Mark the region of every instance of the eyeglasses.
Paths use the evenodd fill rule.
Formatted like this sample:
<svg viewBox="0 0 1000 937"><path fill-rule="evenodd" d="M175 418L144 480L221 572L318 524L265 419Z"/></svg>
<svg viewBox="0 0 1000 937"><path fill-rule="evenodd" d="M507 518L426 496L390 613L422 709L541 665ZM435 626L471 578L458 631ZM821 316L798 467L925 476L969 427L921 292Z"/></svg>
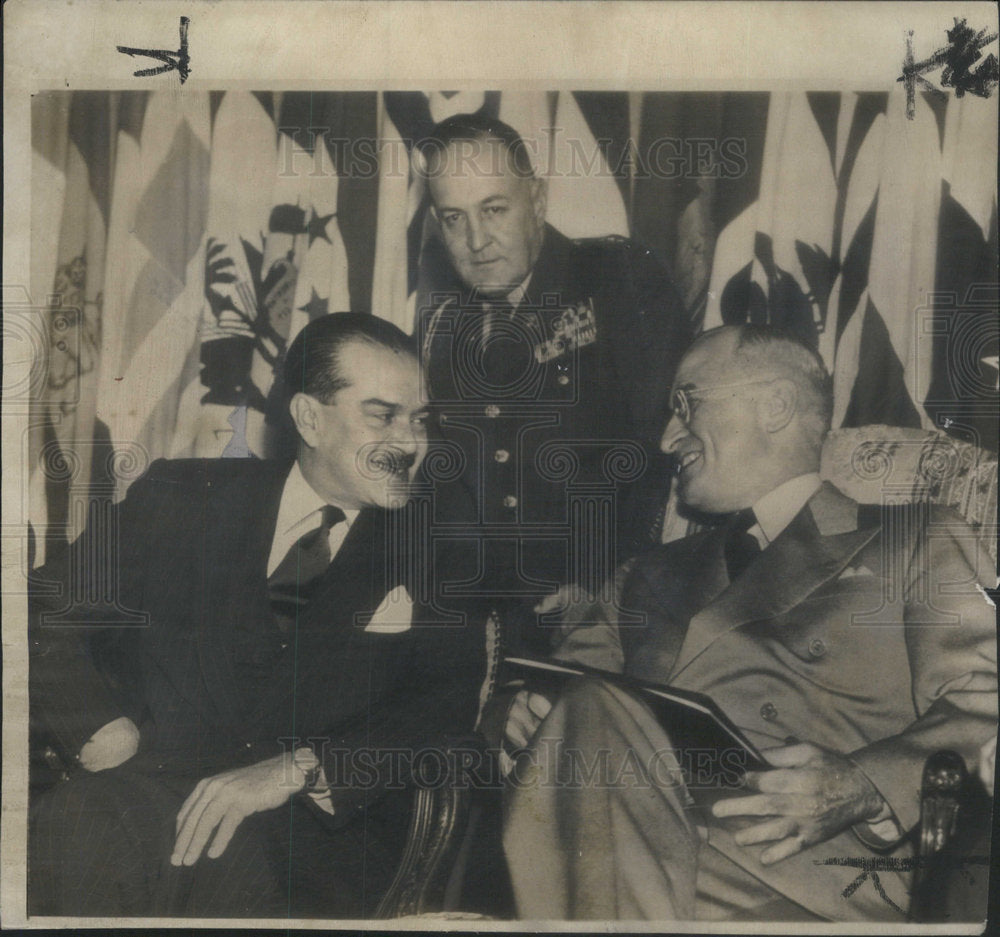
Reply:
<svg viewBox="0 0 1000 937"><path fill-rule="evenodd" d="M689 422L692 412L692 400L715 396L725 396L727 392L735 388L772 383L774 378L741 381L703 387L687 388L678 388L673 391L670 398L670 407L673 414L685 425Z"/></svg>

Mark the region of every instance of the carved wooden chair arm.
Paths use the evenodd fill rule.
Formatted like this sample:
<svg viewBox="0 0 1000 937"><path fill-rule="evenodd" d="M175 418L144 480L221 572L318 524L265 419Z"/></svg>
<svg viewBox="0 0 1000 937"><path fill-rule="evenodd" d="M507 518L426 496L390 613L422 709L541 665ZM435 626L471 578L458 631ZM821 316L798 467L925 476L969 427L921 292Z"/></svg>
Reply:
<svg viewBox="0 0 1000 937"><path fill-rule="evenodd" d="M440 775L441 759L433 760L437 777L417 777L406 846L395 878L377 908L374 918L385 919L450 911L454 903L449 888L453 874L464 865L461 860L469 823L475 785L466 772L470 754L477 755L476 763L487 757L485 743L477 736L449 744L444 753L447 770L444 776Z"/></svg>

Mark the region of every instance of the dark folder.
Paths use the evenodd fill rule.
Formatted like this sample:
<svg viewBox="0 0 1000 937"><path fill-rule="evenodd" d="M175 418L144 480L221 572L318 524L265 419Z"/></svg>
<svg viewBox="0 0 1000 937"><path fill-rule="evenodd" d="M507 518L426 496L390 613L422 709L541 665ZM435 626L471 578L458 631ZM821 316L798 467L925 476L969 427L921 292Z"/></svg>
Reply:
<svg viewBox="0 0 1000 937"><path fill-rule="evenodd" d="M554 698L565 680L574 676L591 675L626 690L644 703L667 734L683 773L686 786L696 801L704 804L742 787L744 772L765 770L769 767L757 748L708 696L637 679L621 674L556 660L509 656L504 662L512 678L525 680L526 688Z"/></svg>

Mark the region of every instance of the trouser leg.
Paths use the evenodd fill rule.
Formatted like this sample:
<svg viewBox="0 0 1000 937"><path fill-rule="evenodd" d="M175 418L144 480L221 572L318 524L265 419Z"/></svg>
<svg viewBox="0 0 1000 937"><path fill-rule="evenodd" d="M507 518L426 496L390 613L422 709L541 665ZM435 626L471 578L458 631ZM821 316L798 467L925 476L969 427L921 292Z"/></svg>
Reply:
<svg viewBox="0 0 1000 937"><path fill-rule="evenodd" d="M274 874L254 816L242 823L222 857L212 860L203 857L192 867L175 867L170 864L177 812L195 782L190 780L151 778L122 768L75 777L43 795L32 809L33 816L29 839L29 911L35 915L98 916L269 916L282 908Z"/></svg>
<svg viewBox="0 0 1000 937"><path fill-rule="evenodd" d="M515 787L509 792L504 840L519 916L531 919L680 920L694 918L699 835L688 812L688 798L668 739L642 704L617 688L589 677L570 682L539 730L531 749L517 764Z"/></svg>

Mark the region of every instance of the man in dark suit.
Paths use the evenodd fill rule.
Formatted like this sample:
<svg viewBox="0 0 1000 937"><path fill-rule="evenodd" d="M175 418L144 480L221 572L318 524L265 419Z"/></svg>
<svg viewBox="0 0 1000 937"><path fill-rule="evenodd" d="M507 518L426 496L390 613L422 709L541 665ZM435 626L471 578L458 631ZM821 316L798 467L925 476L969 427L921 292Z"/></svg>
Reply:
<svg viewBox="0 0 1000 937"><path fill-rule="evenodd" d="M29 897L32 913L70 915L363 916L389 883L405 837L412 761L446 734L472 731L479 688L479 640L457 615L443 614L423 601L429 558L415 549L406 515L411 482L426 450L426 396L411 339L375 315L340 313L310 322L291 345L284 367L289 410L300 440L294 464L249 460L158 461L130 490L104 527L117 547L118 591L107 596L109 570L86 555L98 525L92 525L61 564L41 570L31 604L31 722L81 769L32 803ZM83 605L80 597L101 595L103 603ZM113 628L125 616L134 624Z"/></svg>
<svg viewBox="0 0 1000 937"><path fill-rule="evenodd" d="M416 326L427 369L430 395L443 414L442 433L462 454L467 505L457 516L476 527L472 537L481 553L478 587L484 594L508 598L505 619L522 618L529 632L534 622L531 605L563 584L574 583L589 591L620 561L654 543L659 509L665 499L662 472L651 471L674 368L691 337L688 316L668 273L650 252L621 237L572 241L546 222L546 182L534 173L524 142L508 124L480 115L457 115L439 124L420 147L437 230L422 252Z"/></svg>
<svg viewBox="0 0 1000 937"><path fill-rule="evenodd" d="M861 506L819 479L820 449L831 419L830 381L818 356L797 339L766 328L745 327L717 329L696 340L678 368L663 448L675 457L679 498L691 509L725 518L723 525L668 544L638 559L623 575L623 604L646 612L643 625L621 627L613 614L567 630L558 657L709 695L763 754L770 768L747 773L745 787L699 814L680 780L681 746L697 746L697 739L672 740L634 696L592 677L568 686L551 709L547 697L520 691L506 725L511 744L530 747L511 798L505 845L521 913L524 917L743 920L905 920L910 876L904 860L912 855L923 763L935 750L954 749L975 772L983 744L997 732L995 612L976 582L995 585L995 570L972 530L951 512L922 505ZM610 783L566 783L567 760L592 765L599 754L609 761ZM898 868L865 877L855 863L885 853L903 859Z"/></svg>

